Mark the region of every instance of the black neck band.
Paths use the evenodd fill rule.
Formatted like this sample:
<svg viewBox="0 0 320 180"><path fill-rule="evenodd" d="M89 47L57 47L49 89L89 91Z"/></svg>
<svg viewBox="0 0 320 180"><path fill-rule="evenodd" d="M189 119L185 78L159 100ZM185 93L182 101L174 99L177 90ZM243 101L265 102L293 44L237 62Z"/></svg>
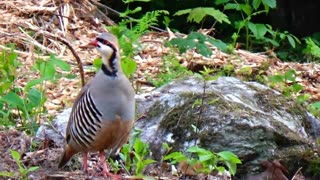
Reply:
<svg viewBox="0 0 320 180"><path fill-rule="evenodd" d="M114 69L111 65L112 69L111 71L107 68L105 64L102 64L101 68L105 75L113 77L117 76L117 71L118 70Z"/></svg>
<svg viewBox="0 0 320 180"><path fill-rule="evenodd" d="M103 63L101 68L105 75L113 77L117 76L117 67L114 66L116 66L116 62L114 61L118 60L116 58L117 50L112 44L108 44L109 47L113 49L113 52L111 56L108 60L109 66L112 69L110 70L108 69L105 64L104 65Z"/></svg>

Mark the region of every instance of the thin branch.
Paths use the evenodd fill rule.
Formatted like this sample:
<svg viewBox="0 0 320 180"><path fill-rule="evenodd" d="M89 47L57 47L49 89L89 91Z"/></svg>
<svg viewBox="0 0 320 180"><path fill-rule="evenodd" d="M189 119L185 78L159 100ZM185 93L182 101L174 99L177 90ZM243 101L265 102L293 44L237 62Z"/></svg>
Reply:
<svg viewBox="0 0 320 180"><path fill-rule="evenodd" d="M299 174L302 169L302 167L300 167L296 172L292 178L292 180L294 180L298 174Z"/></svg>
<svg viewBox="0 0 320 180"><path fill-rule="evenodd" d="M77 53L69 42L65 39L61 37L54 37L56 38L68 47L72 53L75 58L76 59L80 74L82 87L85 85L84 72L82 63L80 58Z"/></svg>

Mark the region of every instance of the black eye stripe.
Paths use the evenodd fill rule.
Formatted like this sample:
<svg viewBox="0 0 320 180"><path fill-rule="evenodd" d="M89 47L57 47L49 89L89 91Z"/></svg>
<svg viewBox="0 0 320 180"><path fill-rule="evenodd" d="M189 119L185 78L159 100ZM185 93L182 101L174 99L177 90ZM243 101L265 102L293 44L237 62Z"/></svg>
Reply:
<svg viewBox="0 0 320 180"><path fill-rule="evenodd" d="M105 45L111 46L110 45L112 44L110 42L101 38L97 38L96 40L101 43Z"/></svg>

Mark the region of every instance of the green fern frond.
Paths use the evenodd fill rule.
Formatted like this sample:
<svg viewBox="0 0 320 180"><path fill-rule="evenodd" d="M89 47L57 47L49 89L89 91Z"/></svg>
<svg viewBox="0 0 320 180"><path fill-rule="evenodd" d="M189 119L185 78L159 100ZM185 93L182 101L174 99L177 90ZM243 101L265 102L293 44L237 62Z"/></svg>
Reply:
<svg viewBox="0 0 320 180"><path fill-rule="evenodd" d="M168 15L169 13L168 11L164 10L157 10L149 12L148 12L140 19L138 23L133 29L137 34L140 34L146 32L150 26L154 26L158 25L158 20L157 18L162 14Z"/></svg>

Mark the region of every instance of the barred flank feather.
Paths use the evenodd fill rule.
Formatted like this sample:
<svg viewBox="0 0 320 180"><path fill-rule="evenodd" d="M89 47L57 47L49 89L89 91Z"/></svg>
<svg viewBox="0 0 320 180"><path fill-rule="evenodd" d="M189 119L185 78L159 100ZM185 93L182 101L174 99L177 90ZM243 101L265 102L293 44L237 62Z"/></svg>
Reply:
<svg viewBox="0 0 320 180"><path fill-rule="evenodd" d="M70 120L71 122L70 132L71 136L72 139L84 148L88 148L89 147L91 142L94 141L94 138L96 134L97 130L101 128L101 117L102 115L96 107L95 103L92 98L90 92L89 88L83 95L76 106L74 110L72 111Z"/></svg>

